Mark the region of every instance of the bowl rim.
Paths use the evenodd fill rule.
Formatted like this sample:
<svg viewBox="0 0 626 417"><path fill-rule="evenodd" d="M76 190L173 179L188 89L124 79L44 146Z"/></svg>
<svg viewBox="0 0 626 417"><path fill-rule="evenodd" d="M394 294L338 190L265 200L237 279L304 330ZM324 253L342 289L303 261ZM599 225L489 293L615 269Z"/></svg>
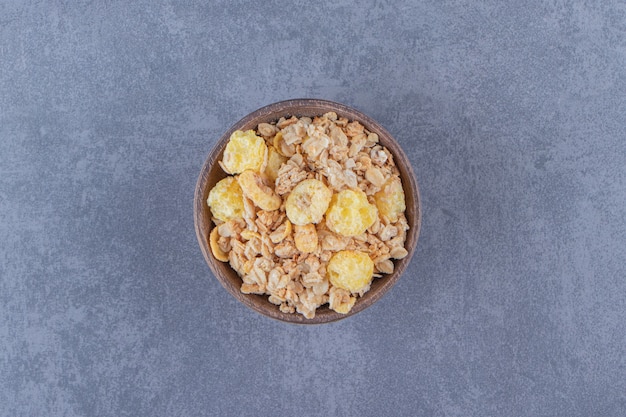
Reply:
<svg viewBox="0 0 626 417"><path fill-rule="evenodd" d="M214 276L220 283L235 299L261 315L283 322L299 324L320 324L338 321L359 313L374 304L390 290L404 273L412 259L417 245L421 228L422 215L421 198L417 181L411 163L396 139L378 122L355 108L330 100L310 98L300 98L279 101L261 107L246 115L235 123L218 138L209 152L201 168L194 192L194 227L199 246L207 264ZM396 267L391 275L380 278L385 280L374 293L368 292L366 301L359 298L348 314L341 314L329 309L327 305L320 307L328 309L322 314L316 314L313 319L308 319L297 313L284 313L268 301L266 295L243 294L238 287L232 286L216 267L209 246L200 221L205 203L204 194L209 182L208 174L222 155L227 142L233 132L240 129L251 122L271 115L280 110L285 117L294 115L298 117L297 107L320 107L320 114L332 111L347 116L351 120L357 120L369 130L378 133L379 137L388 138L393 142L393 151L386 143L382 143L392 154L400 171L405 171L402 177L404 191L411 188L415 207L415 216L414 221L407 233L407 241L412 243L408 248L405 242L405 247L409 252L406 257L394 263ZM264 307L273 306L271 311L253 302L261 297L265 299ZM209 218L209 233L214 226ZM405 176L409 183L405 185Z"/></svg>

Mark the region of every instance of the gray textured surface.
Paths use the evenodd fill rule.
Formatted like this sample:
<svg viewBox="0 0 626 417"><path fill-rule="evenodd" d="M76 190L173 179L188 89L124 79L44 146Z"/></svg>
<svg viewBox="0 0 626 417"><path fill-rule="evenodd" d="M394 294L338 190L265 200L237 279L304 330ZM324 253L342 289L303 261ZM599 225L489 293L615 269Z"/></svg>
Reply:
<svg viewBox="0 0 626 417"><path fill-rule="evenodd" d="M259 2L223 1L204 4L197 2L29 2L1 0L0 5L0 416L136 416L256 415L398 416L625 416L626 407L626 4L617 0L591 2L409 1ZM379 120L405 147L420 183L424 207L423 231L408 273L378 304L350 319L316 328L287 325L265 319L234 301L212 276L199 251L193 229L192 196L199 169L217 137L244 114L270 102L297 97L320 97L349 104Z"/></svg>

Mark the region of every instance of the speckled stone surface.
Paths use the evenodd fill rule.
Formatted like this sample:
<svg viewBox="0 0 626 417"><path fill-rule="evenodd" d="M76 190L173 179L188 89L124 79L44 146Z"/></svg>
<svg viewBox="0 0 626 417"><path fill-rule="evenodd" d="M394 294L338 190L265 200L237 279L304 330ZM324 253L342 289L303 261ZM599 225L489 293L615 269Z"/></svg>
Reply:
<svg viewBox="0 0 626 417"><path fill-rule="evenodd" d="M0 417L17 416L625 416L626 410L626 7L623 1L364 1L168 2L0 1ZM211 274L200 253L193 227L193 192L199 170L215 140L234 122L258 107L286 98L321 97L353 106L380 121L406 149L420 185L425 210L418 249L405 276L379 303L352 318L322 326L290 326L260 316L234 301Z"/></svg>

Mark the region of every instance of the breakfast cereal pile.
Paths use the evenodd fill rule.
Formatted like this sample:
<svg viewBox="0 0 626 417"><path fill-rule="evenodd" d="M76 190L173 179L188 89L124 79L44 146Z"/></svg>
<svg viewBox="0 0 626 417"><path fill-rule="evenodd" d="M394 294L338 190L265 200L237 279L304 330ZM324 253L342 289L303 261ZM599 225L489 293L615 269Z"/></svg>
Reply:
<svg viewBox="0 0 626 417"><path fill-rule="evenodd" d="M394 271L393 259L403 259L408 253L404 247L408 226L405 214L405 198L399 172L389 151L378 142L378 135L365 129L358 121L350 121L331 112L317 117L283 118L272 124L260 123L255 130L233 132L219 165L229 175L210 190L207 201L215 225L208 238L214 258L230 264L242 279L241 292L248 294L264 294L284 313L299 313L308 318L313 318L317 308L325 304L338 313L347 314L360 296L369 290L372 279Z"/></svg>

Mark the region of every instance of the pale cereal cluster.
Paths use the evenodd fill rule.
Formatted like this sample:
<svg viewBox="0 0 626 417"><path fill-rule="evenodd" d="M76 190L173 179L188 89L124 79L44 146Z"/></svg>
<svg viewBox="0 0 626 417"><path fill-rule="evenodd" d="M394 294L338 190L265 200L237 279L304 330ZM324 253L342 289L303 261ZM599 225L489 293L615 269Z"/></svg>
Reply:
<svg viewBox="0 0 626 417"><path fill-rule="evenodd" d="M404 246L408 225L405 215L405 198L398 170L389 151L378 143L378 134L368 131L357 121L350 121L331 112L319 117L281 118L276 124L260 123L255 131L237 131L232 135L220 165L229 175L211 190L207 201L216 225L209 237L211 250L216 259L229 263L242 279L241 292L249 294L264 294L284 312L297 312L312 319L318 307L328 303L330 308L342 314L348 313L359 297L369 290L372 279L394 271L393 259L402 259L408 254Z"/></svg>

